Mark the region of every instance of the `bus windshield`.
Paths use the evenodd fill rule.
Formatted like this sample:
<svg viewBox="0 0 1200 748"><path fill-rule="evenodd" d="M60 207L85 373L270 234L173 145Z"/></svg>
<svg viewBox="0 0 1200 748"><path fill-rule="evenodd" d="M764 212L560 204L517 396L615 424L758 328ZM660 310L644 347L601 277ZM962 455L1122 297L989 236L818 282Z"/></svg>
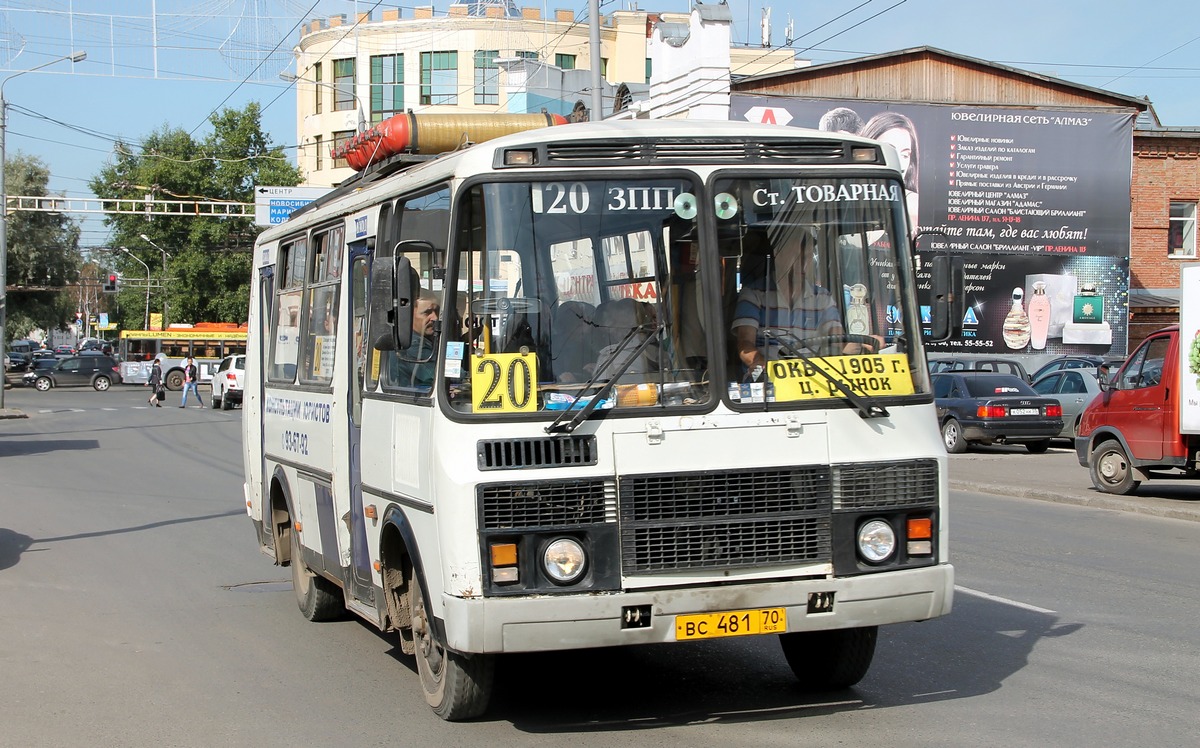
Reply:
<svg viewBox="0 0 1200 748"><path fill-rule="evenodd" d="M701 406L727 392L732 406L759 403L791 408L805 402L847 396L831 377L847 382L853 398L912 394L924 385L912 378L916 313L900 290L909 272L902 189L897 179L782 177L717 178L709 191L688 178L618 179L477 184L465 190L458 213L455 250L445 278L454 278L440 330L445 337L444 386L450 406L463 413L486 414L636 407ZM706 226L716 224L716 233L705 241Z"/></svg>
<svg viewBox="0 0 1200 748"><path fill-rule="evenodd" d="M616 179L478 184L467 191L459 212L458 252L454 262L456 310L443 317L447 339L465 341L461 367L452 344L447 347L446 379L452 407L464 412L551 411L582 407L595 395L604 398L596 406L704 403L710 398L704 305L700 290L696 200L697 186L687 179Z"/></svg>

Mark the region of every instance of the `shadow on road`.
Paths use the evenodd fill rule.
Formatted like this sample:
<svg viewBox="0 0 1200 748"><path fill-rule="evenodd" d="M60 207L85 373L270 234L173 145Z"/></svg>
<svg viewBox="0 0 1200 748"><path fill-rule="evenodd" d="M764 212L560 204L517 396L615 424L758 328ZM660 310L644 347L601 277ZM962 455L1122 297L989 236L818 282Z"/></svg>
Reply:
<svg viewBox="0 0 1200 748"><path fill-rule="evenodd" d="M735 724L807 717L969 698L997 691L1007 679L1027 666L1031 654L1042 640L1069 636L1083 629L1082 623L1060 623L1058 615L959 592L953 614L933 621L882 627L873 667L858 687L819 694L800 689L774 636L714 641L502 655L498 658L494 695L483 721L506 721L532 735L678 728L693 724ZM414 658L400 653L395 634L376 633L393 647L388 654L413 675L404 677L404 687L420 691Z"/></svg>
<svg viewBox="0 0 1200 748"><path fill-rule="evenodd" d="M0 457L16 457L62 451L77 451L98 449L100 445L96 439L64 439L62 440L14 441L0 440Z"/></svg>
<svg viewBox="0 0 1200 748"><path fill-rule="evenodd" d="M33 541L30 537L6 528L0 528L0 571L16 565L22 553L29 548Z"/></svg>

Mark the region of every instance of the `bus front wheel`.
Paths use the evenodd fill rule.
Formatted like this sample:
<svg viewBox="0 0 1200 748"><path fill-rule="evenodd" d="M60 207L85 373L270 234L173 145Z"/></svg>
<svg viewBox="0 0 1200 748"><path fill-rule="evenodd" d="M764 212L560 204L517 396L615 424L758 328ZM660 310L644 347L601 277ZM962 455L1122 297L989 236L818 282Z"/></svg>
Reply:
<svg viewBox="0 0 1200 748"><path fill-rule="evenodd" d="M780 641L786 660L804 689L814 691L822 691L842 689L855 685L865 676L872 662L876 644L878 630L876 626L855 628L780 634Z"/></svg>
<svg viewBox="0 0 1200 748"><path fill-rule="evenodd" d="M430 621L430 616L420 582L414 578L409 581L410 606L418 674L427 703L439 717L450 722L476 718L486 710L491 694L494 675L494 656L481 654L467 655L447 649L435 637Z"/></svg>
<svg viewBox="0 0 1200 748"><path fill-rule="evenodd" d="M184 377L182 370L176 370L178 369L169 371L165 376L164 380L166 388L172 391L180 391L183 385Z"/></svg>
<svg viewBox="0 0 1200 748"><path fill-rule="evenodd" d="M339 588L333 583L310 570L304 562L299 534L293 526L290 530L290 563L293 585L299 609L307 620L315 622L337 620L344 612L344 600Z"/></svg>

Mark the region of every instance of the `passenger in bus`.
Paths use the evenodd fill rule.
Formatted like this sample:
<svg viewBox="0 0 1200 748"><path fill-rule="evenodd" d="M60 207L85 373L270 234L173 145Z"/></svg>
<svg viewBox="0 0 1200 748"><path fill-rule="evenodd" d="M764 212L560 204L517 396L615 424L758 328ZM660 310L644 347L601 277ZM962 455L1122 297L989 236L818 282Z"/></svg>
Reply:
<svg viewBox="0 0 1200 748"><path fill-rule="evenodd" d="M408 349L390 353L389 379L391 383L400 387L427 391L432 387L435 377L437 330L440 317L440 306L437 296L431 291L422 288L414 306L412 323L413 335Z"/></svg>
<svg viewBox="0 0 1200 748"><path fill-rule="evenodd" d="M818 336L836 336L844 333L838 308L832 294L818 284L814 239L807 231L795 230L792 235L784 238L768 264L771 268L769 275L765 272L758 278L748 279L738 296L732 323L738 356L747 373L753 378L760 376L766 364L764 352L771 351L773 359L779 347L763 334L763 328L779 329L794 337L783 341L786 345L797 345L797 341Z"/></svg>

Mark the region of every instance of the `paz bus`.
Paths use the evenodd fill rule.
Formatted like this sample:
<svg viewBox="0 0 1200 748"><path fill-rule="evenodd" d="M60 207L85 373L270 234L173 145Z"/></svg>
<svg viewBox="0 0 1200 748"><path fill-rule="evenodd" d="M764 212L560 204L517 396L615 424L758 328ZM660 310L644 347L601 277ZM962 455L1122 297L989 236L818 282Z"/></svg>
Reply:
<svg viewBox="0 0 1200 748"><path fill-rule="evenodd" d="M952 268L943 260L920 266L912 250L897 154L887 145L843 134L729 122L625 121L561 125L484 139L463 131L448 141L475 144L431 159L394 153L260 236L255 251L244 410L245 502L262 552L289 568L300 611L311 621L352 613L397 636L429 704L444 720L471 719L487 708L496 658L507 653L691 641L736 636L774 636L797 679L814 690L849 687L868 672L881 625L935 618L951 610L954 571L947 558L947 460L937 429L921 334L949 336ZM803 243L809 281L794 314L821 317L817 334L777 315L743 337L755 301L781 295L785 246ZM922 310L916 296L917 279L933 288L934 303Z"/></svg>

